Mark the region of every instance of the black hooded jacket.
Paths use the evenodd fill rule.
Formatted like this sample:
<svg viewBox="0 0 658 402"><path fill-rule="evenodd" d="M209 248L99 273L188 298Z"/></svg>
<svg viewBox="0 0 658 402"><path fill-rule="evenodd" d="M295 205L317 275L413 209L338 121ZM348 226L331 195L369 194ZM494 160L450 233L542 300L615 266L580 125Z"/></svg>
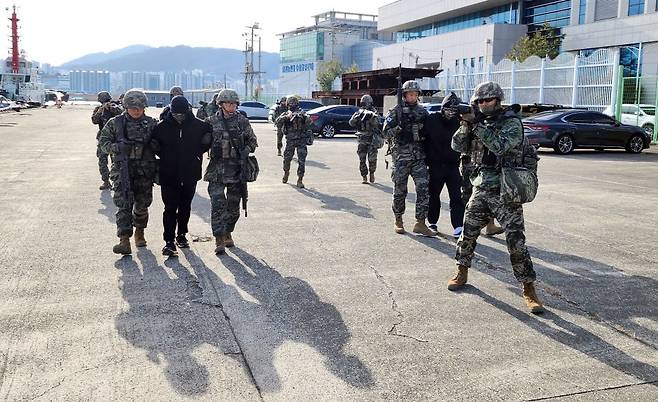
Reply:
<svg viewBox="0 0 658 402"><path fill-rule="evenodd" d="M446 119L441 112L429 115L425 120L423 128L425 139L426 162L428 166L439 166L454 167L459 166L459 162L460 154L452 149L451 144L453 135L459 127L459 119Z"/></svg>
<svg viewBox="0 0 658 402"><path fill-rule="evenodd" d="M196 118L192 112L188 110L186 118L181 125L175 120L170 112L159 122L154 130L152 138L156 141L157 154L160 158L160 185L174 185L195 182L201 179L203 153L207 151L210 147L209 137L213 127L208 123Z"/></svg>

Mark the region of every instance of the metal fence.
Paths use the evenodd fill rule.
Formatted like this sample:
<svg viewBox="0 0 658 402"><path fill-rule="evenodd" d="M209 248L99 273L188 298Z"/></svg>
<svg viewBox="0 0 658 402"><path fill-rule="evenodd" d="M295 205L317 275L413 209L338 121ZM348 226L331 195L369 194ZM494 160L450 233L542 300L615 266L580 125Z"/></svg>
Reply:
<svg viewBox="0 0 658 402"><path fill-rule="evenodd" d="M658 135L655 130L656 124L656 111L658 108L658 76L638 75L635 77L623 77L623 67L619 66L619 75L615 112L615 117L623 123L634 125L641 127L652 134L653 139L653 143L658 142Z"/></svg>
<svg viewBox="0 0 658 402"><path fill-rule="evenodd" d="M596 51L587 57L583 57L569 53L563 53L552 60L533 56L520 63L505 59L494 65L470 67L463 66L454 70L446 69L438 75L439 89L448 92L453 91L463 99L469 99L476 85L485 81L494 81L499 83L504 90L507 103L519 103L523 104L542 103L567 105L574 107L586 107L593 110L603 110L614 104L617 97L618 65L619 56L616 50L602 49Z"/></svg>

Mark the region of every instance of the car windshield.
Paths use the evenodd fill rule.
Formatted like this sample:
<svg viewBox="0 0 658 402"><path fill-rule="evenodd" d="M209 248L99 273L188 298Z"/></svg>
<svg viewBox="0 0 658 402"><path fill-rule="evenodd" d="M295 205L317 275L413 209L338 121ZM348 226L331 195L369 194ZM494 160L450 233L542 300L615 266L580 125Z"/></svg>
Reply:
<svg viewBox="0 0 658 402"><path fill-rule="evenodd" d="M563 112L557 113L553 111L548 111L550 112L541 112L532 116L530 116L526 119L531 120L547 121L552 120L561 114Z"/></svg>
<svg viewBox="0 0 658 402"><path fill-rule="evenodd" d="M655 114L655 106L654 108L650 107L642 107L642 110L648 115L654 116Z"/></svg>

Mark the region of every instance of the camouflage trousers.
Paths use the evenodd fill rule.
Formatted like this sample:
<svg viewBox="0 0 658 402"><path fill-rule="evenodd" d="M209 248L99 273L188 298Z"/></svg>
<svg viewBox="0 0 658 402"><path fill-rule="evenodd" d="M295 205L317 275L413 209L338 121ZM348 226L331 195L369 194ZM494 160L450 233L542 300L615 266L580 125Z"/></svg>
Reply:
<svg viewBox="0 0 658 402"><path fill-rule="evenodd" d="M530 256L525 243L523 210L521 204L506 204L501 201L499 189L483 189L476 187L467 205L464 220L463 231L457 243L456 258L456 264L470 268L476 244L476 242L482 228L495 216L505 231L507 246L514 275L519 282L527 283L535 281L536 276Z"/></svg>
<svg viewBox="0 0 658 402"><path fill-rule="evenodd" d="M211 201L211 225L213 236L223 236L233 232L236 224L240 216L240 208L241 194L240 183L226 183L212 181L208 185L208 191Z"/></svg>
<svg viewBox="0 0 658 402"><path fill-rule="evenodd" d="M131 189L133 193L134 202L132 204L126 199L121 191L121 182L117 173L112 174L113 202L118 209L116 213L117 236L122 236L127 235L132 236L133 232L133 227L140 228L146 228L148 223L149 214L148 209L152 202L153 197L152 193L153 183L152 177L147 177L135 175L131 179Z"/></svg>
<svg viewBox="0 0 658 402"><path fill-rule="evenodd" d="M109 181L108 155L108 154L103 153L97 145L96 155L98 159L98 165L101 178L103 182Z"/></svg>
<svg viewBox="0 0 658 402"><path fill-rule="evenodd" d="M464 204L467 204L471 196L473 191L473 187L471 182L470 177L474 170L473 166L469 164L467 165L462 164L460 167L460 172L462 179L461 191L462 195L462 200Z"/></svg>
<svg viewBox="0 0 658 402"><path fill-rule="evenodd" d="M396 160L393 165L391 176L394 184L393 204L392 209L396 216L403 216L406 206L406 198L408 191L408 179L410 175L414 181L416 189L416 197L415 216L417 220L426 220L429 208L429 175L427 167L424 160Z"/></svg>
<svg viewBox="0 0 658 402"><path fill-rule="evenodd" d="M377 163L378 149L372 146L368 143L359 143L357 147L357 153L359 157L359 167L361 176L367 176L369 171L371 173L375 173L377 167ZM366 158L368 163L366 166Z"/></svg>
<svg viewBox="0 0 658 402"><path fill-rule="evenodd" d="M296 149L297 155L298 164L297 175L300 176L304 176L305 172L305 163L308 151L307 150L307 144L305 138L295 139L287 140L283 156L283 171L289 171L292 159Z"/></svg>
<svg viewBox="0 0 658 402"><path fill-rule="evenodd" d="M280 151L283 147L283 138L284 134L282 130L278 128L277 129L277 150Z"/></svg>

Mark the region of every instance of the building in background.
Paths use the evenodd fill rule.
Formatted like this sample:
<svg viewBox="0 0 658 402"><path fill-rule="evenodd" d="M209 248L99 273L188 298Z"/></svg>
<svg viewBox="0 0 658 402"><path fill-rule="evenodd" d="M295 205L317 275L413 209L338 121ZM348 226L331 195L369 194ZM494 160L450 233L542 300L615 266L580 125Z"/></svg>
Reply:
<svg viewBox="0 0 658 402"><path fill-rule="evenodd" d="M658 74L658 38L655 34L655 28L658 24L657 0L530 0L520 1L498 0L397 0L378 9L378 32L395 36L395 44L373 48L373 68L384 68L397 66L418 67L423 66L461 71L501 61L520 38L539 29L545 22L558 29L559 34L564 35L562 50L587 55L597 49L606 48L619 49L621 64L625 66L624 75L638 74L638 66L643 74Z"/></svg>
<svg viewBox="0 0 658 402"><path fill-rule="evenodd" d="M311 93L319 89L316 76L320 63L332 60L338 60L344 68L348 69L354 64L358 70L372 70L372 53L374 49L387 43L391 43L392 34L377 32L377 16L373 15L331 11L313 16L315 24L310 26L299 28L292 31L280 34L280 77L277 90L282 94L295 93L305 97L310 97Z"/></svg>
<svg viewBox="0 0 658 402"><path fill-rule="evenodd" d="M88 93L96 93L102 91L110 91L111 87L110 82L111 84L110 73L107 71L96 71L75 70L69 71L70 87L71 92Z"/></svg>

